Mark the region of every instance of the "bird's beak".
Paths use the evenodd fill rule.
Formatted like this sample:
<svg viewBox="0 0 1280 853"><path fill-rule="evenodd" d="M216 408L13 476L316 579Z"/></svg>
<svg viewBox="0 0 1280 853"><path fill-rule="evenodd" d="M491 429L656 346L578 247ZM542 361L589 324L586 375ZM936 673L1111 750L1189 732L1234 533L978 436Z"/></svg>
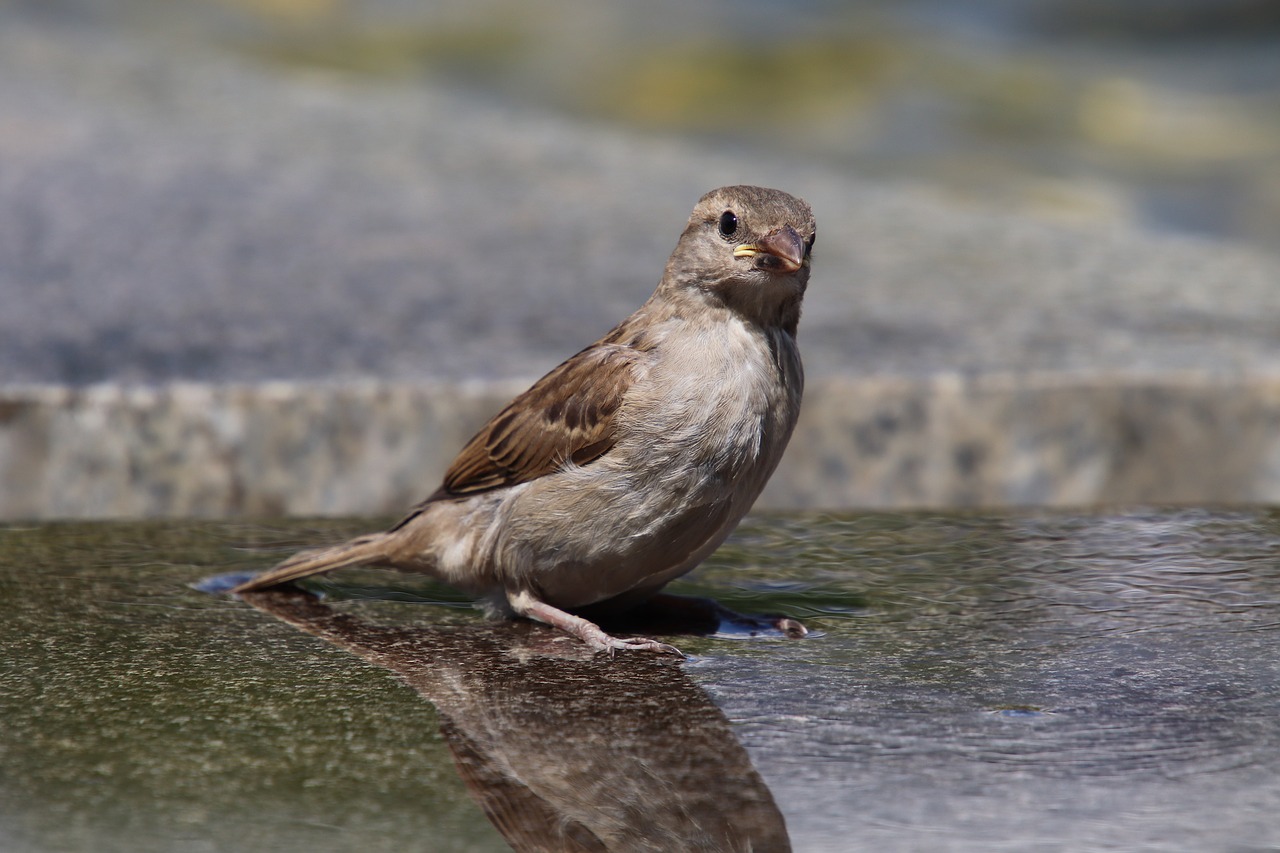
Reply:
<svg viewBox="0 0 1280 853"><path fill-rule="evenodd" d="M733 251L734 257L742 257L755 258L757 267L784 273L794 273L807 263L803 241L799 234L790 226L786 226L770 233L757 242L740 246Z"/></svg>

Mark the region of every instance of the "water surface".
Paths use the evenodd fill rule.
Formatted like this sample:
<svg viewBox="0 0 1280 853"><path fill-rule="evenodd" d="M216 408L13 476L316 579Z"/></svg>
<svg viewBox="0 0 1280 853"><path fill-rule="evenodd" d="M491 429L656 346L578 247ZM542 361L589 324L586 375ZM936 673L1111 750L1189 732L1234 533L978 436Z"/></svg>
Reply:
<svg viewBox="0 0 1280 853"><path fill-rule="evenodd" d="M672 635L690 660L592 658L540 625L490 623L443 588L416 578L358 569L310 587L311 593L225 599L189 587L208 575L263 568L292 548L379 526L381 521L45 524L0 529L0 591L8 611L0 630L4 690L0 692L0 847L6 850L496 850L599 841L626 850L699 831L705 849L763 849L898 850L1258 849L1280 845L1280 654L1280 517L1268 509L958 515L754 516L704 568L674 588L746 611L782 612L803 619L815 632L808 640Z"/></svg>

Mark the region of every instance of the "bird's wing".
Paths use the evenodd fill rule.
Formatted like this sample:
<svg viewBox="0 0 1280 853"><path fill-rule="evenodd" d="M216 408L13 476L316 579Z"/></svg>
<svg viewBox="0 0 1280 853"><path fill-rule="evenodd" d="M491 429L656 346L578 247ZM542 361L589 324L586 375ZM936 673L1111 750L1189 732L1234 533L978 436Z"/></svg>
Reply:
<svg viewBox="0 0 1280 853"><path fill-rule="evenodd" d="M615 417L631 381L636 351L627 347L601 343L589 347L558 366L518 397L485 425L457 456L445 475L444 483L432 499L467 495L525 482L553 473L567 462L585 466L610 451L616 439Z"/></svg>

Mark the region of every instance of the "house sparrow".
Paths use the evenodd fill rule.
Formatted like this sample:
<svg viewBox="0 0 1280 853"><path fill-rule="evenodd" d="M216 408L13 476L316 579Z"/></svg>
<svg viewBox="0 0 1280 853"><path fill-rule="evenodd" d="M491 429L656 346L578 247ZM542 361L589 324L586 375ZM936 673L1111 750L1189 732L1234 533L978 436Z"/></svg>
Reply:
<svg viewBox="0 0 1280 853"><path fill-rule="evenodd" d="M559 365L501 411L461 450L436 491L389 530L299 554L231 591L242 594L358 563L424 573L480 598L495 612L526 617L561 628L597 651L630 650L679 651L648 638L616 638L571 610L602 603L623 608L648 600L670 581L692 570L722 543L755 501L781 458L799 413L804 376L795 338L815 234L815 221L807 203L779 190L731 185L700 198L651 298L604 337Z"/></svg>

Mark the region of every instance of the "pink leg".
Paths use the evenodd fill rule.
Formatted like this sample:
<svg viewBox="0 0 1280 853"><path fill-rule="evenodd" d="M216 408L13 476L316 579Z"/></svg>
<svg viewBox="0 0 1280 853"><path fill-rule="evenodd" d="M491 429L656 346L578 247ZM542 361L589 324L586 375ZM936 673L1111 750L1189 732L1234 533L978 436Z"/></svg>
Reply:
<svg viewBox="0 0 1280 853"><path fill-rule="evenodd" d="M618 650L630 650L651 651L684 657L683 653L673 646L644 638L615 638L605 632L597 625L581 617L569 613L539 600L526 590L507 597L515 613L547 624L560 629L578 638L595 652L606 651L611 655Z"/></svg>

